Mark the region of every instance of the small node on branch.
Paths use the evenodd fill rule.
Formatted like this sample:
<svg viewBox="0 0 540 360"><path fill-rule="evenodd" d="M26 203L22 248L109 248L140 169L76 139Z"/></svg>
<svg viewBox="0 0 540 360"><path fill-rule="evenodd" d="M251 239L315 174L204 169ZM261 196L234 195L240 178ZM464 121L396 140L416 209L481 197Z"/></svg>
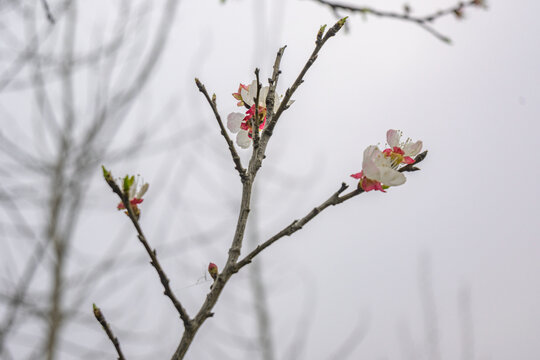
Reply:
<svg viewBox="0 0 540 360"><path fill-rule="evenodd" d="M337 24L339 27L340 28L344 26L348 18L348 16L347 16L343 18L338 21Z"/></svg>
<svg viewBox="0 0 540 360"><path fill-rule="evenodd" d="M444 36L440 36L440 38L439 36L440 40L450 45L452 44L452 42L451 38Z"/></svg>
<svg viewBox="0 0 540 360"><path fill-rule="evenodd" d="M105 166L102 165L103 176L106 182L108 183L113 180L111 173L111 172L106 169Z"/></svg>
<svg viewBox="0 0 540 360"><path fill-rule="evenodd" d="M327 25L325 24L326 25L322 25L319 30L317 34L317 43L321 41L324 34L324 32L326 28Z"/></svg>
<svg viewBox="0 0 540 360"><path fill-rule="evenodd" d="M119 360L125 360L125 358L121 350L120 345L118 340L114 335L102 312L101 311L95 304L92 304L93 310L94 315L96 319L100 324L106 333L108 337L114 346L117 352Z"/></svg>
<svg viewBox="0 0 540 360"><path fill-rule="evenodd" d="M104 319L103 315L101 311L96 305L95 303L92 304L93 308L93 311L94 315L100 324L104 321Z"/></svg>
<svg viewBox="0 0 540 360"><path fill-rule="evenodd" d="M195 78L194 80L200 92L206 92L204 85L202 84L198 78Z"/></svg>

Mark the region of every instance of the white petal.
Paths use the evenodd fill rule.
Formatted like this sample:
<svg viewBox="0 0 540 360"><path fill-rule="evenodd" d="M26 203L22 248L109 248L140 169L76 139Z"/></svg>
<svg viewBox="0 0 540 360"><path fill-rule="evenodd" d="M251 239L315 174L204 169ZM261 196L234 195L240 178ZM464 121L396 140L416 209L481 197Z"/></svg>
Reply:
<svg viewBox="0 0 540 360"><path fill-rule="evenodd" d="M379 167L376 165L375 160L379 154L383 155L377 146L371 146L367 147L364 152L362 168L365 176L370 179L380 181L380 174Z"/></svg>
<svg viewBox="0 0 540 360"><path fill-rule="evenodd" d="M247 147L248 149L251 144L251 140L248 135L248 131L242 130L238 132L236 139L237 144L242 148L246 149Z"/></svg>
<svg viewBox="0 0 540 360"><path fill-rule="evenodd" d="M401 137L400 131L391 129L387 131L387 143L392 147L399 146L400 137Z"/></svg>
<svg viewBox="0 0 540 360"><path fill-rule="evenodd" d="M400 172L393 169L389 167L379 168L380 172L381 178L379 181L385 185L390 186L396 186L401 185L406 182L406 179L404 175Z"/></svg>
<svg viewBox="0 0 540 360"><path fill-rule="evenodd" d="M137 185L137 180L135 180L135 181L131 186L129 189L128 196L128 197L130 200L134 198L135 196Z"/></svg>
<svg viewBox="0 0 540 360"><path fill-rule="evenodd" d="M245 114L235 112L228 114L227 121L227 128L233 133L237 133L240 129L240 127L241 123L245 116Z"/></svg>
<svg viewBox="0 0 540 360"><path fill-rule="evenodd" d="M261 106L266 107L266 99L268 94L269 88L267 85L266 87L262 87L259 94L259 105Z"/></svg>
<svg viewBox="0 0 540 360"><path fill-rule="evenodd" d="M378 153L381 153L377 146L373 145L369 146L364 150L363 156L363 160L365 161L368 159L372 160L376 157Z"/></svg>
<svg viewBox="0 0 540 360"><path fill-rule="evenodd" d="M274 106L273 110L275 113L279 107L281 103L281 97L276 94L275 93L274 102Z"/></svg>
<svg viewBox="0 0 540 360"><path fill-rule="evenodd" d="M242 98L245 103L249 106L255 105L254 104L254 100L253 100L256 96L257 87L257 83L254 79L250 85L249 84L249 89L248 91L242 90Z"/></svg>
<svg viewBox="0 0 540 360"><path fill-rule="evenodd" d="M422 141L418 141L414 143L409 143L405 145L403 149L405 153L405 156L416 156L421 150L423 145Z"/></svg>
<svg viewBox="0 0 540 360"><path fill-rule="evenodd" d="M139 199L141 199L147 191L149 187L149 185L148 183L144 183L140 190L138 192L136 196Z"/></svg>

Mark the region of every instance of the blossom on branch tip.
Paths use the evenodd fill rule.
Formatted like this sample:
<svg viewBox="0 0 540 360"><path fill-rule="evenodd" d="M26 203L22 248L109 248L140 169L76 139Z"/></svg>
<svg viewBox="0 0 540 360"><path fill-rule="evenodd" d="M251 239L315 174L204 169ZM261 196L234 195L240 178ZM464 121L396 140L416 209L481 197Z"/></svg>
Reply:
<svg viewBox="0 0 540 360"><path fill-rule="evenodd" d="M130 205L136 214L140 212L137 205L143 202L143 197L149 187L148 183L139 184L139 178L126 176L123 180L123 185L124 193L128 192L127 193ZM117 207L118 210L124 210L125 208L123 202L120 202Z"/></svg>
<svg viewBox="0 0 540 360"><path fill-rule="evenodd" d="M392 159L381 152L378 147L372 145L365 149L363 157L362 171L366 178L380 183L386 186L395 186L402 185L406 180L405 176L395 168L397 167ZM379 190L379 188L374 188L375 190Z"/></svg>
<svg viewBox="0 0 540 360"><path fill-rule="evenodd" d="M244 113L234 112L229 114L227 118L227 128L233 133L237 133L236 142L241 148L250 148L253 133L253 124L256 111L259 115L257 120L259 131L263 130L266 124L267 113L266 104L269 91L269 86L260 87L258 104L254 104L257 97L257 81L255 80L249 85L240 84L237 92L232 94L235 99L239 100L237 106L245 106L248 110ZM274 97L274 109L277 109L281 103L281 97L276 94ZM291 105L294 101L290 100L287 105Z"/></svg>
<svg viewBox="0 0 540 360"><path fill-rule="evenodd" d="M351 177L360 180L358 186L367 192L374 190L385 192L385 189L391 186L398 186L406 183L406 178L403 173L399 171L400 164L413 164L415 161L412 157L417 155L422 150L422 141L412 142L409 138L405 142L401 142L402 131L392 130L387 130L387 142L390 147L382 151L375 145L368 146L363 153L362 171L351 175Z"/></svg>
<svg viewBox="0 0 540 360"><path fill-rule="evenodd" d="M241 148L249 148L253 134L253 122L256 111L255 106L255 101L257 94L257 83L255 79L249 86L241 84L240 85L237 93L233 93L233 97L239 101L237 105L240 106L245 105L248 109L245 114L236 112L230 113L227 118L227 128L233 133L237 133L236 142ZM266 123L266 98L268 94L269 88L268 86L259 89L258 116L259 130L263 130Z"/></svg>

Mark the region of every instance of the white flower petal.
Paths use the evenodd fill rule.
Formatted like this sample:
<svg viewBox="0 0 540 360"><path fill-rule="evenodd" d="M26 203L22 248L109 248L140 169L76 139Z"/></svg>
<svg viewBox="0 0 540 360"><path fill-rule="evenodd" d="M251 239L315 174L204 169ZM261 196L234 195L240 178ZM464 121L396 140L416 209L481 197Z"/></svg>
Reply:
<svg viewBox="0 0 540 360"><path fill-rule="evenodd" d="M138 192L136 196L136 198L141 199L147 191L149 187L149 185L148 183L144 183L140 190Z"/></svg>
<svg viewBox="0 0 540 360"><path fill-rule="evenodd" d="M387 131L387 143L392 147L400 146L399 145L400 138L401 136L400 131L391 129Z"/></svg>
<svg viewBox="0 0 540 360"><path fill-rule="evenodd" d="M279 95L275 94L274 101L274 105L273 112L277 111L277 110L279 107L281 103L281 100L282 96L277 96Z"/></svg>
<svg viewBox="0 0 540 360"><path fill-rule="evenodd" d="M256 97L257 83L254 79L250 85L249 84L248 91L243 90L242 88L242 98L245 103L250 107L254 105L254 100L252 100Z"/></svg>
<svg viewBox="0 0 540 360"><path fill-rule="evenodd" d="M227 121L227 128L233 133L237 133L240 129L240 127L241 123L245 116L245 114L235 112L228 114Z"/></svg>
<svg viewBox="0 0 540 360"><path fill-rule="evenodd" d="M133 199L134 198L136 193L137 187L138 178L136 178L132 185L130 187L128 193L128 197L129 199Z"/></svg>
<svg viewBox="0 0 540 360"><path fill-rule="evenodd" d="M423 145L422 141L418 141L414 143L408 143L405 145L404 145L403 149L405 153L405 156L416 156L421 150Z"/></svg>
<svg viewBox="0 0 540 360"><path fill-rule="evenodd" d="M365 176L370 179L374 180L379 181L380 175L379 167L377 165L375 161L379 154L382 156L381 152L377 146L371 145L366 148L364 152L362 168Z"/></svg>
<svg viewBox="0 0 540 360"><path fill-rule="evenodd" d="M237 144L242 148L246 149L247 147L248 149L251 144L251 140L248 135L248 131L242 130L238 132L236 139Z"/></svg>
<svg viewBox="0 0 540 360"><path fill-rule="evenodd" d="M383 168L379 168L381 177L379 181L385 185L390 186L396 186L404 184L406 182L406 178L401 172L397 171L396 170L389 167L381 167Z"/></svg>
<svg viewBox="0 0 540 360"><path fill-rule="evenodd" d="M266 106L266 99L269 91L269 87L267 86L263 87L262 87L259 94L259 106L267 107Z"/></svg>
<svg viewBox="0 0 540 360"><path fill-rule="evenodd" d="M242 100L247 104L250 106L254 103L253 102L249 95L249 90L251 87L251 85L248 85L248 89L247 90L244 88L241 89L240 94L242 96Z"/></svg>

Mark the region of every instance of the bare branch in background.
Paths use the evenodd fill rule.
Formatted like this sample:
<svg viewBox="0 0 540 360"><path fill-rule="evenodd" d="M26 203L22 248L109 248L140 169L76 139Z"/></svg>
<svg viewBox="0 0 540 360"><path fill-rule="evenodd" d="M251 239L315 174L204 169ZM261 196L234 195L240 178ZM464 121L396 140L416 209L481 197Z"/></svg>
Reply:
<svg viewBox="0 0 540 360"><path fill-rule="evenodd" d="M441 359L439 331L438 318L432 281L432 276L431 261L428 254L424 254L420 259L419 264L419 288L421 297L422 307L424 315L425 344L426 346L427 358L435 360Z"/></svg>
<svg viewBox="0 0 540 360"><path fill-rule="evenodd" d="M471 291L469 287L464 284L459 291L458 296L458 307L461 324L461 335L462 349L461 360L475 360L475 349L474 326L471 299Z"/></svg>
<svg viewBox="0 0 540 360"><path fill-rule="evenodd" d="M50 9L49 5L47 0L42 0L42 4L47 18L50 23L53 24L55 23L55 20Z"/></svg>
<svg viewBox="0 0 540 360"><path fill-rule="evenodd" d="M24 254L24 267L15 284L3 292L7 300L2 306L6 310L0 330L0 355L8 356L10 343L7 339L27 315L46 325L38 340L43 342L33 353L40 352L49 359L57 359L59 349L70 342L61 337L62 331L72 318L72 309L67 307L66 299L83 288L74 289L66 285L67 269L75 239L73 235L80 215L91 173L108 155L112 138L148 82L163 52L175 16L178 0L168 0L159 5L161 18L148 43L150 48L144 53L130 46L130 42L140 41L141 28L134 25L147 16L148 6L138 5L141 10L134 18L130 11L130 1L125 1L118 5L118 14L112 39L99 38L90 51L84 52L78 39L80 29L83 25L76 16L77 6L87 6L82 2L70 0L53 4L48 1L19 5L13 1L14 6L25 6L12 16L18 16L25 29L26 41L10 53L10 61L1 74L0 89L5 92L14 90L33 93L37 114L30 121L37 138L23 142L7 127L3 127L0 142L3 166L10 169L3 177L8 197L2 199L1 204L12 217L17 214L17 208L9 205L13 200L11 183L20 183L22 179L28 179L30 189L37 189L38 197L26 190L24 200L38 212L29 213L26 209L19 213L28 218L28 229L41 229L29 241L30 250ZM40 280L49 274L51 281L46 294L39 292L43 305L39 316L27 306L36 294L32 282L37 276ZM87 89L79 87L78 77L82 73L91 74L90 81L99 85L88 90L88 112L80 111L79 107ZM119 58L134 58L140 59L140 66L127 72L119 72ZM42 6L50 19L55 19L55 26L42 27ZM117 161L120 156L133 156L133 152L113 154ZM117 81L113 84L112 72L118 72ZM50 11L49 3L55 11L55 17ZM139 150L144 144L137 142ZM29 141L33 146L25 146ZM18 311L23 306L24 313ZM96 101L92 103L93 93Z"/></svg>
<svg viewBox="0 0 540 360"><path fill-rule="evenodd" d="M362 317L359 317L355 326L352 330L347 337L332 354L332 355L328 357L328 360L339 359L345 360L345 359L349 358L356 348L361 345L362 342L367 334L368 327L366 319Z"/></svg>
<svg viewBox="0 0 540 360"><path fill-rule="evenodd" d="M275 342L272 333L272 317L270 312L268 291L266 282L264 280L262 263L260 261L252 264L251 271L249 275L249 281L253 298L254 307L254 311L256 318L258 337L257 335L262 360L275 360ZM259 240L259 226L258 209L255 207L251 212L251 230L248 239L249 245L256 246ZM255 185L254 190L254 198L257 199L257 188ZM256 102L258 105L258 98Z"/></svg>
<svg viewBox="0 0 540 360"><path fill-rule="evenodd" d="M409 5L404 6L403 12L383 11L375 9L371 7L363 6L354 6L343 3L325 0L311 0L317 3L327 6L338 16L342 15L337 11L343 11L353 13L358 13L362 15L372 15L378 17L396 19L415 24L419 26L430 33L438 39L449 44L451 39L437 31L432 25L437 19L449 15L454 15L459 19L463 18L465 9L469 7L485 7L485 0L470 0L466 2L460 2L453 6L446 9L437 11L431 14L423 16L416 16L411 14L411 10Z"/></svg>

